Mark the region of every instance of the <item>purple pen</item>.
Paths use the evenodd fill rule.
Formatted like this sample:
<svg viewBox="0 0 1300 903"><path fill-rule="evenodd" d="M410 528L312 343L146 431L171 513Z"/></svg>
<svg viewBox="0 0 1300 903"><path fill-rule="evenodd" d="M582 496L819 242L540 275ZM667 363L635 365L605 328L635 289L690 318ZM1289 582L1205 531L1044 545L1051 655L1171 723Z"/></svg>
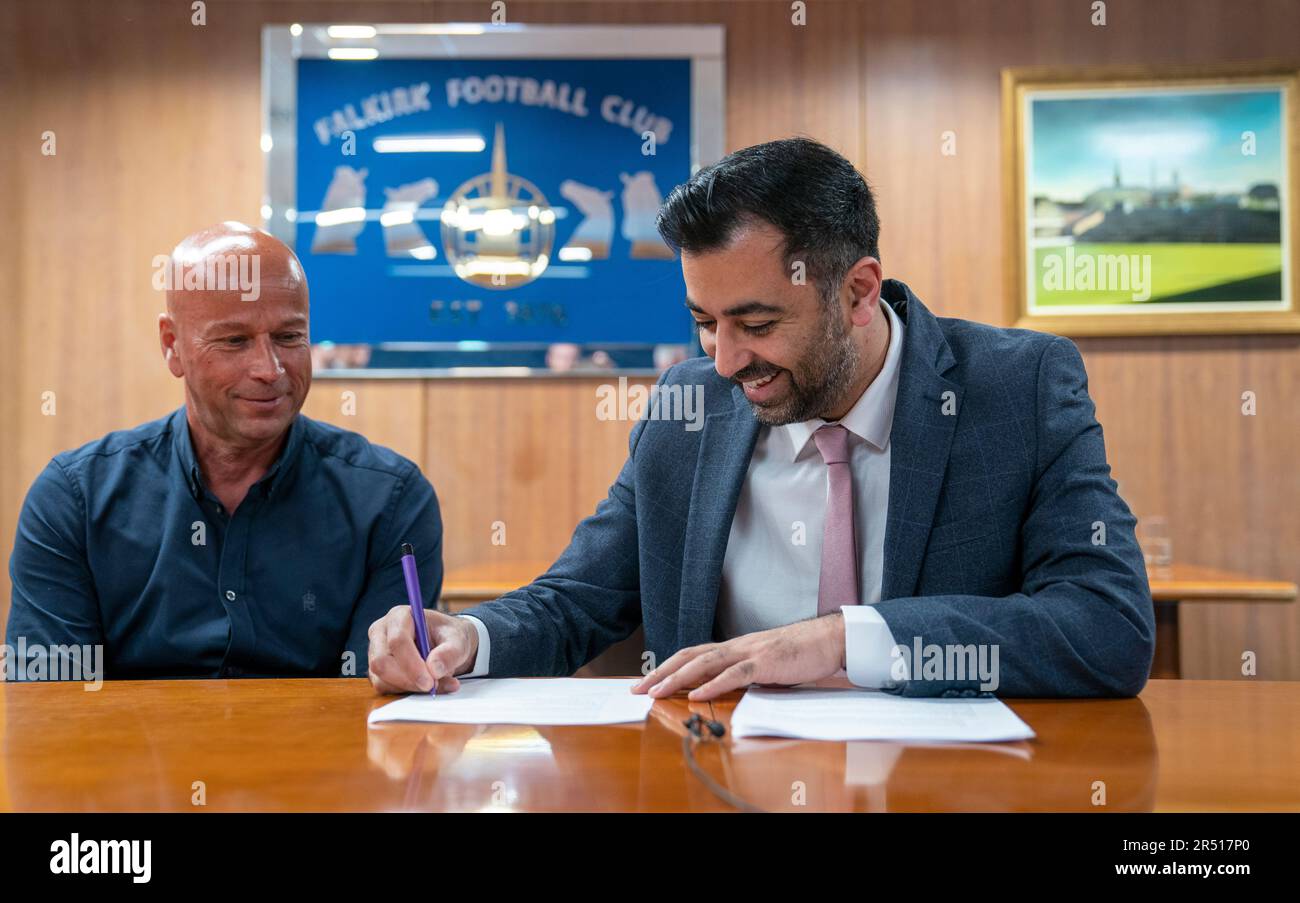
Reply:
<svg viewBox="0 0 1300 903"><path fill-rule="evenodd" d="M427 662L431 649L425 617L421 591L419 585L417 567L413 547L408 543L403 543L401 548L402 554L401 562L412 616L414 622L417 645L423 660ZM430 693L436 694L436 681Z"/></svg>

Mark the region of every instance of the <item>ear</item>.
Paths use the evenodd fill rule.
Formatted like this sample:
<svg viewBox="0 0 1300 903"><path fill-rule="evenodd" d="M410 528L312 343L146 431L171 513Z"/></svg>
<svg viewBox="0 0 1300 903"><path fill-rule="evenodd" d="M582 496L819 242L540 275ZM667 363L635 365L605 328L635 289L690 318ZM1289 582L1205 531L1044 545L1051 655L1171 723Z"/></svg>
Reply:
<svg viewBox="0 0 1300 903"><path fill-rule="evenodd" d="M854 264L847 275L846 282L849 292L850 318L854 326L863 327L870 325L877 314L883 277L880 263L876 258L868 256L862 258Z"/></svg>
<svg viewBox="0 0 1300 903"><path fill-rule="evenodd" d="M184 376L184 369L177 350L177 336L174 320L166 313L161 313L158 319L160 346L163 356L172 375L179 378Z"/></svg>

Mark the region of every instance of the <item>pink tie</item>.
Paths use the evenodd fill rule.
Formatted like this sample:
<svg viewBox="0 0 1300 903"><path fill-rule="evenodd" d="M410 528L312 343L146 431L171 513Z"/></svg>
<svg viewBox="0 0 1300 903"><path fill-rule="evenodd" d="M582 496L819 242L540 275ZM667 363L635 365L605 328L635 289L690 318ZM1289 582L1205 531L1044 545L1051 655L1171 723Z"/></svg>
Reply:
<svg viewBox="0 0 1300 903"><path fill-rule="evenodd" d="M852 478L849 462L847 429L838 424L827 424L815 432L813 438L828 468L829 488L823 539L818 598L818 616L838 611L842 605L859 605L857 554L853 510Z"/></svg>

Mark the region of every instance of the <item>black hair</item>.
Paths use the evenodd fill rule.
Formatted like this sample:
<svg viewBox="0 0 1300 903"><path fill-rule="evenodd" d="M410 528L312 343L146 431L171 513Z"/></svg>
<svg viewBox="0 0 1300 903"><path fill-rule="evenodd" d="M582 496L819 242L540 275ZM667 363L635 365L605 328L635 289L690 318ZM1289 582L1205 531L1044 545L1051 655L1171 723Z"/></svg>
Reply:
<svg viewBox="0 0 1300 903"><path fill-rule="evenodd" d="M686 182L673 189L658 214L657 227L664 240L677 252L703 253L728 246L738 230L759 220L772 224L785 236L784 254L787 270L802 259L809 278L818 281L824 301L832 297L852 265L866 255L878 259L879 221L872 192L864 178L846 158L824 144L805 137L793 137L743 148L700 170Z"/></svg>

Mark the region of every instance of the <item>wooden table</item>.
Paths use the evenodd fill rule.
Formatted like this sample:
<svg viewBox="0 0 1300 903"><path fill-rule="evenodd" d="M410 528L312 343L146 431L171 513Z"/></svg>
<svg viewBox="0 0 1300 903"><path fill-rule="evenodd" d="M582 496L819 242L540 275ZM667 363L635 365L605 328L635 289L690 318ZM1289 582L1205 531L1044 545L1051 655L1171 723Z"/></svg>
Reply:
<svg viewBox="0 0 1300 903"><path fill-rule="evenodd" d="M1177 564L1149 570L1148 576L1156 613L1156 650L1151 672L1153 678L1181 678L1179 615L1180 603L1286 603L1297 599L1297 585L1289 582L1265 580L1236 572L1193 565ZM506 562L465 567L449 571L445 576L442 603L450 611L457 612L484 601L491 600L530 582L549 568L549 562L529 561L517 563Z"/></svg>
<svg viewBox="0 0 1300 903"><path fill-rule="evenodd" d="M1287 603L1297 599L1297 585L1291 582L1263 580L1240 573L1194 565L1176 564L1148 569L1148 574L1156 615L1156 649L1151 674L1153 678L1181 678L1179 634L1179 604L1213 602L1250 603Z"/></svg>
<svg viewBox="0 0 1300 903"><path fill-rule="evenodd" d="M483 563L448 569L444 576L440 605L447 610L455 612L479 603L497 598L506 593L530 583L549 569L553 562L538 560L520 562L508 561L493 563Z"/></svg>
<svg viewBox="0 0 1300 903"><path fill-rule="evenodd" d="M677 698L657 702L644 724L605 727L545 727L388 724L367 728L366 713L387 701L361 679L108 682L96 693L75 684L0 684L0 811L191 811L200 781L208 811L498 811L728 811L683 762L681 723L692 709L708 713L709 707ZM1106 811L1300 811L1300 683L1240 681L1153 681L1136 700L1009 701L1039 735L1033 742L955 747L884 743L725 739L698 749L699 766L734 793L763 809L783 811L1093 810L1094 782L1105 782ZM739 695L712 706L725 724ZM792 801L801 782L807 806Z"/></svg>

